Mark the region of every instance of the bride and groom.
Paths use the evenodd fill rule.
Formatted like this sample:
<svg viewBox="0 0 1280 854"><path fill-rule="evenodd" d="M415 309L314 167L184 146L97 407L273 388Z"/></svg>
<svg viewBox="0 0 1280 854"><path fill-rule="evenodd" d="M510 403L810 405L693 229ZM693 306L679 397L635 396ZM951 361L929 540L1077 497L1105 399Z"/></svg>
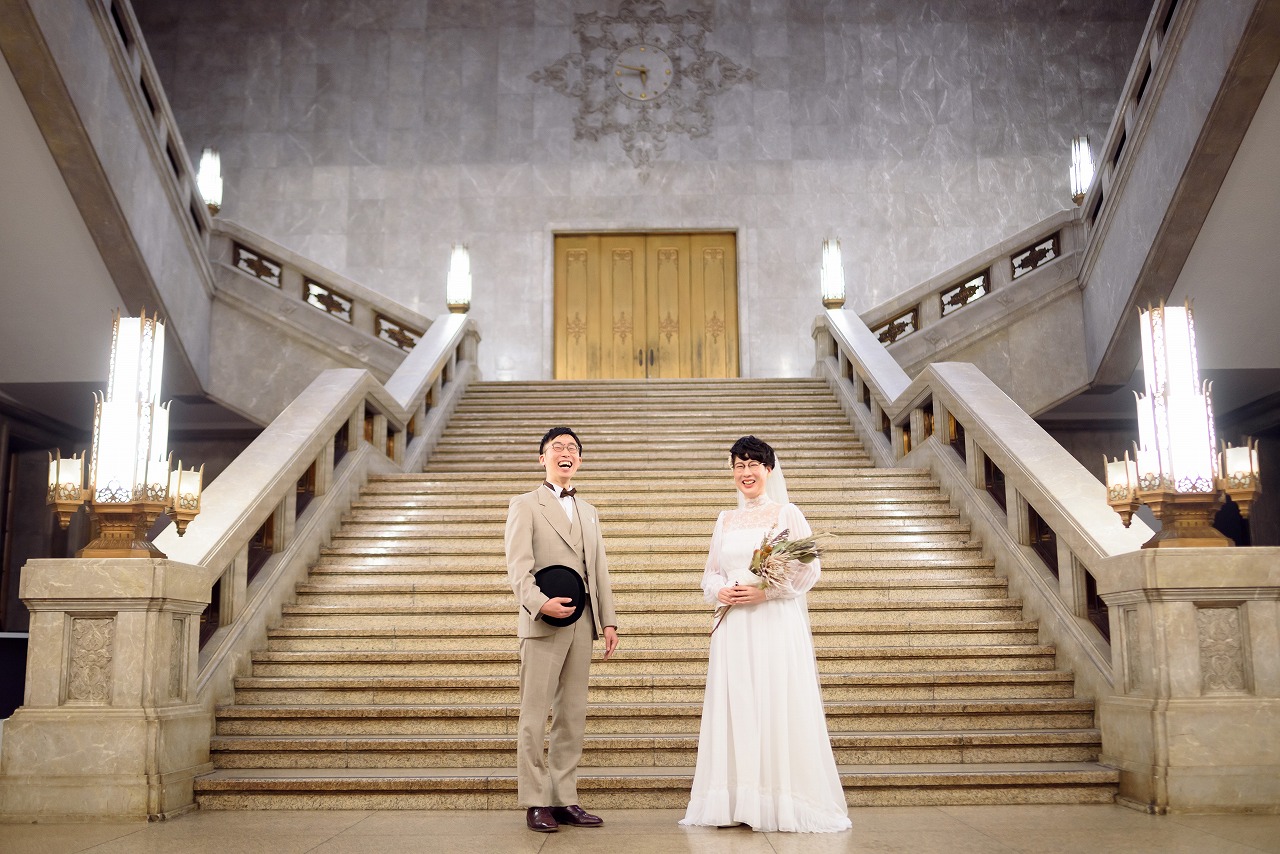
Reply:
<svg viewBox="0 0 1280 854"><path fill-rule="evenodd" d="M820 562L796 563L764 589L750 567L762 539L786 530L793 539L812 534L802 513L787 501L772 447L751 435L736 441L728 453L740 504L717 518L701 583L706 602L724 609L712 637L695 775L684 825L750 825L754 830L825 832L849 829L847 806L829 742L804 595L819 579ZM546 477L543 485L511 500L504 536L509 579L519 605L521 707L517 740L518 797L531 830L554 833L560 826L599 827L604 821L580 808L575 778L583 747L592 641L603 635L607 661L618 648L617 621L597 513L570 484L582 461L582 443L569 427L549 429L538 448ZM548 714L552 719L547 751L542 748Z"/></svg>

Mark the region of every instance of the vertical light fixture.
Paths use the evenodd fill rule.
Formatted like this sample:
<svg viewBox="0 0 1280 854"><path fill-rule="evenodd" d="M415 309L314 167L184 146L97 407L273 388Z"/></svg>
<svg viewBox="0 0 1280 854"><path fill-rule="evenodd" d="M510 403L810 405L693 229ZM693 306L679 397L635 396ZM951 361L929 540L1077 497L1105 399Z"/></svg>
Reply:
<svg viewBox="0 0 1280 854"><path fill-rule="evenodd" d="M1082 203L1094 177L1094 166L1087 135L1074 137L1071 146L1070 184L1073 201L1077 206Z"/></svg>
<svg viewBox="0 0 1280 854"><path fill-rule="evenodd" d="M1162 530L1143 547L1208 547L1233 545L1232 541L1212 527L1215 514L1227 494L1238 504L1244 517L1260 490L1256 444L1251 440L1242 448L1227 446L1219 450L1216 442L1210 384L1199 377L1192 306L1189 301L1183 308L1163 305L1140 312L1145 395L1135 393L1139 431L1133 457L1106 461L1108 500L1127 525L1140 504L1147 504L1162 523Z"/></svg>
<svg viewBox="0 0 1280 854"><path fill-rule="evenodd" d="M842 307L845 301L845 284L840 243L838 239L824 239L822 246L821 284L822 300L824 307L831 309Z"/></svg>
<svg viewBox="0 0 1280 854"><path fill-rule="evenodd" d="M197 173L197 187L211 215L217 215L221 208L223 186L220 163L220 155L215 149L205 148L202 153Z"/></svg>
<svg viewBox="0 0 1280 854"><path fill-rule="evenodd" d="M470 307L472 288L469 254L468 248L462 244L455 244L452 249L451 257L446 286L446 299L449 310L454 313L466 313Z"/></svg>
<svg viewBox="0 0 1280 854"><path fill-rule="evenodd" d="M145 537L158 515L168 512L181 535L199 511L203 468L170 470L173 456L167 450L168 405L159 402L165 327L156 315L148 316L144 310L140 318L123 318L115 313L107 392L95 394L95 409L87 488L83 488L84 456L64 460L51 454L47 502L55 508L64 529L80 504L87 501L90 513L98 519L100 535L76 554L82 557L165 557Z"/></svg>

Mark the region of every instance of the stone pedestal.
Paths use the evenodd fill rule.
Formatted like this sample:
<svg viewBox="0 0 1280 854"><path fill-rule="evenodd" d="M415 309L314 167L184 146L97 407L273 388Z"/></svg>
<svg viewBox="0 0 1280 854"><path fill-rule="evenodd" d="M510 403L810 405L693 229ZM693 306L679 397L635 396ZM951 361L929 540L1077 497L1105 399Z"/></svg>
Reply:
<svg viewBox="0 0 1280 854"><path fill-rule="evenodd" d="M1110 615L1115 693L1100 702L1098 712L1103 744L1102 761L1121 770L1121 800L1152 812L1280 812L1280 548L1146 549L1110 558L1097 567L1098 586Z"/></svg>
<svg viewBox="0 0 1280 854"><path fill-rule="evenodd" d="M193 805L192 779L210 769L209 748L212 720L209 710L196 704L192 684L197 665L199 616L211 597L207 570L163 559L69 559L31 561L23 568L20 595L31 611L29 654L24 703L6 723L0 749L0 818L9 821L61 818L158 818Z"/></svg>

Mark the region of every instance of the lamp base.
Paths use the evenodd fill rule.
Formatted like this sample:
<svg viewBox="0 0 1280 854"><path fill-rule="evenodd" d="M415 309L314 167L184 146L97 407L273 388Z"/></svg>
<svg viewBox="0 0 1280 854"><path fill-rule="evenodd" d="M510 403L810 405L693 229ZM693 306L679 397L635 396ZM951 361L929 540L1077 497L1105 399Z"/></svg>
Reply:
<svg viewBox="0 0 1280 854"><path fill-rule="evenodd" d="M1141 548L1218 548L1235 546L1234 542L1213 527L1213 520L1224 499L1221 492L1195 494L1160 492L1151 495L1143 494L1139 495L1162 523L1162 530L1145 543Z"/></svg>
<svg viewBox="0 0 1280 854"><path fill-rule="evenodd" d="M106 504L93 502L88 505L90 513L97 523L99 535L75 555L84 558L166 558L164 554L145 538L156 518L164 511L165 504L156 502L133 502L126 504Z"/></svg>

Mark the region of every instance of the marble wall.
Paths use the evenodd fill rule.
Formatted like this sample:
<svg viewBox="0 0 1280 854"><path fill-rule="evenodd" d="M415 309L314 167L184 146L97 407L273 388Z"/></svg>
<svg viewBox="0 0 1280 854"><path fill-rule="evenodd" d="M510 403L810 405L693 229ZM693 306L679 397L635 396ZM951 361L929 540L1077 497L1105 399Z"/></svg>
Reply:
<svg viewBox="0 0 1280 854"><path fill-rule="evenodd" d="M738 235L743 371L754 376L806 375L813 363L810 323L820 308L816 282L821 238L841 237L852 310L868 309L1070 204L1066 186L1070 137L1084 131L1098 145L1105 134L1150 5L1149 0L791 0L532 0L310 0L279 4L245 0L133 0L188 148L220 148L226 182L223 214L428 316L442 312L450 244L469 243L475 280L473 311L482 331L481 368L487 379L551 376L551 235L558 230L735 229ZM691 54L670 94L652 102L650 118L666 109L692 133L673 125L646 168L638 167L623 142L644 114L636 103L607 97L609 79L583 75L581 62L610 72L610 49L585 49L574 31L580 14L598 15L590 33L616 45L636 38L622 17L687 17L681 27L705 33L703 67L695 74ZM579 81L582 95L564 94L554 85L560 60L561 90Z"/></svg>

